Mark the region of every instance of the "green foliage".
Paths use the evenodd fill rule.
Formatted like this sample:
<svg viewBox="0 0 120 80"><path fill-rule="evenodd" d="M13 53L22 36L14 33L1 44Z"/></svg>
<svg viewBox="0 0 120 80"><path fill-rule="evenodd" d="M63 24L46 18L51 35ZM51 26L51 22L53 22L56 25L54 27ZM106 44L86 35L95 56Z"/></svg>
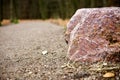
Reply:
<svg viewBox="0 0 120 80"><path fill-rule="evenodd" d="M15 24L19 23L18 19L15 18L10 20L11 23L15 23Z"/></svg>
<svg viewBox="0 0 120 80"><path fill-rule="evenodd" d="M67 26L64 26L64 31L68 30L67 29Z"/></svg>

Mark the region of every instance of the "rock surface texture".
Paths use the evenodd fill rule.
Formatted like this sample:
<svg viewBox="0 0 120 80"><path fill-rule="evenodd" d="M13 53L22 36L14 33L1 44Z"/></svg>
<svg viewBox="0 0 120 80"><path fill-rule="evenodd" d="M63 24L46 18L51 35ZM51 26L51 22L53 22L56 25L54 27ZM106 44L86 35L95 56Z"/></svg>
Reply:
<svg viewBox="0 0 120 80"><path fill-rule="evenodd" d="M67 29L65 34L66 40L66 42L67 40L69 45L68 52L68 56L70 59L71 60L79 61L90 62L105 61L120 62L120 26L120 7L107 7L103 8L95 8L81 9L77 10L75 14L74 14L70 20L67 25Z"/></svg>

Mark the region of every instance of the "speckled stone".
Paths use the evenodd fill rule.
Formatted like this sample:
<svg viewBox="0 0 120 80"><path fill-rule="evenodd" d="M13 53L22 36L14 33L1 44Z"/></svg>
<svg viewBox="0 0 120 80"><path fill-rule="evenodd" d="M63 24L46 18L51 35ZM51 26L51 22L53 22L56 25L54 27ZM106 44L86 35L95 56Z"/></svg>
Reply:
<svg viewBox="0 0 120 80"><path fill-rule="evenodd" d="M66 41L68 41L69 49L68 47L68 52L67 54L70 60L81 61L86 62L94 62L103 60L111 61L120 62L120 26L120 7L107 7L103 8L86 8L77 10L75 14L74 14L70 20L67 25L67 29L65 35Z"/></svg>

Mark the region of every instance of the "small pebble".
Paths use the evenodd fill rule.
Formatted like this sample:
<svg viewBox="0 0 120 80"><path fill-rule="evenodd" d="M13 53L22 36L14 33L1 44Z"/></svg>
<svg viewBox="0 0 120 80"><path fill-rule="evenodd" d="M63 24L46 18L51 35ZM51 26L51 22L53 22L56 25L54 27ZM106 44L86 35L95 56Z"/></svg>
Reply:
<svg viewBox="0 0 120 80"><path fill-rule="evenodd" d="M109 65L107 63L103 63L104 66Z"/></svg>
<svg viewBox="0 0 120 80"><path fill-rule="evenodd" d="M114 77L115 75L115 74L111 72L108 72L104 74L103 77L110 78L110 77Z"/></svg>
<svg viewBox="0 0 120 80"><path fill-rule="evenodd" d="M45 50L43 51L42 52L43 56L44 55L48 53L48 52L49 51Z"/></svg>
<svg viewBox="0 0 120 80"><path fill-rule="evenodd" d="M32 74L31 70L28 74Z"/></svg>

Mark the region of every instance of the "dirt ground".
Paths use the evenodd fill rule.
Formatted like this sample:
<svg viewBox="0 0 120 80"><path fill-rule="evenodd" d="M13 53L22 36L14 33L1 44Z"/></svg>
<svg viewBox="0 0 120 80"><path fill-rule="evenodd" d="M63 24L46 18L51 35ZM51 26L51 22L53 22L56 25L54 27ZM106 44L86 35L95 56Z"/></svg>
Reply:
<svg viewBox="0 0 120 80"><path fill-rule="evenodd" d="M66 58L67 48L68 47L64 39L64 34L65 28L55 24L49 22L37 21L30 21L24 22L24 21L17 24L12 24L4 25L1 27L0 28L0 80L120 80L120 68L119 64L111 64L111 63L108 65L113 67L109 68L103 68L107 64L102 65L100 63L98 67L97 63L96 65L92 65L84 63L76 62L77 63L71 62L68 64L66 64L70 61ZM107 72L111 72L115 74L116 75L111 78L104 78L103 75ZM104 71L101 70L101 65L103 69Z"/></svg>

